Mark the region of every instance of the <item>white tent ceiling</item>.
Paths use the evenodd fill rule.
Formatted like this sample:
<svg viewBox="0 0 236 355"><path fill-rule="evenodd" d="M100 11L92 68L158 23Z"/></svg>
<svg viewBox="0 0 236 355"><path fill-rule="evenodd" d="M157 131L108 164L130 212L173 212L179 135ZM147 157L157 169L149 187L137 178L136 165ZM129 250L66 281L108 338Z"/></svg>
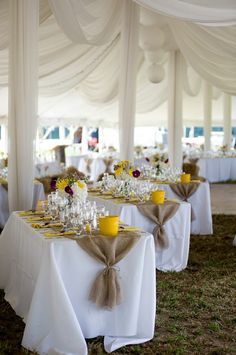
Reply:
<svg viewBox="0 0 236 355"><path fill-rule="evenodd" d="M103 14L113 20L105 24L112 28L111 32L104 37L104 30L99 37L95 35L97 26L102 25L102 21L86 27L86 17L84 12L85 19L81 21L90 35L90 42L98 41L99 45L74 43L62 32L57 23L63 26L67 18L56 11L57 21L52 13L47 0L40 0L39 61L39 105L38 110L39 124L55 124L63 122L70 124L79 124L113 126L118 120L118 95L120 56L120 2L115 0L110 2L98 0L101 6L97 7L94 1L87 1L87 6L98 18ZM139 63L137 87L136 125L167 125L168 67L168 51L179 48L197 71L211 82L230 92L236 91L236 27L208 27L173 19L142 8L140 18ZM183 113L184 124L191 124L200 125L203 121L201 78L186 61L183 77L184 84ZM7 114L8 49L8 0L0 0L0 117L5 118ZM223 119L221 100L213 100L213 124L220 124ZM232 119L234 124L236 120L236 105L233 99ZM67 30L67 34L73 36L73 24ZM75 33L73 40L79 39L80 34ZM151 83L152 80L159 81L163 75L163 79L158 83ZM64 1L61 6L68 6L68 2ZM50 0L50 4L53 8L54 1ZM85 43L84 34L80 35ZM110 7L104 11L109 2ZM222 47L218 50L219 43Z"/></svg>

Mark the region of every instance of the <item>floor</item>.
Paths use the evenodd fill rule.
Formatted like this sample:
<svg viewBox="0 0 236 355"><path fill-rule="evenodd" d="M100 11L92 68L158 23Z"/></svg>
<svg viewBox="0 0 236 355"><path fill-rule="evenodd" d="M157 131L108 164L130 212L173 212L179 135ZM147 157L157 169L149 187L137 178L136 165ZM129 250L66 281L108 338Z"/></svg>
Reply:
<svg viewBox="0 0 236 355"><path fill-rule="evenodd" d="M212 210L212 214L227 214L227 215L231 214L236 215L236 184L212 184L211 187L211 198Z"/></svg>

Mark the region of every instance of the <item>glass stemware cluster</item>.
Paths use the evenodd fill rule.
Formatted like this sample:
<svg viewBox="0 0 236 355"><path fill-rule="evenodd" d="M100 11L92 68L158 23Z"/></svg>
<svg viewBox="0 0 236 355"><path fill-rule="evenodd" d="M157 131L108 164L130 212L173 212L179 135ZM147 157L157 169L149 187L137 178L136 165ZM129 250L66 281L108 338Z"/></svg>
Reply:
<svg viewBox="0 0 236 355"><path fill-rule="evenodd" d="M108 211L106 211L104 206L97 206L95 201L91 201L85 200L81 201L77 199L71 199L64 197L59 196L57 191L48 195L48 200L43 207L45 211L45 214L50 216L53 221L59 221L62 225L62 231L66 231L70 229L76 230L76 235L79 236L84 233L88 233L91 235L92 230L96 230L98 226L98 221L99 217L109 215Z"/></svg>

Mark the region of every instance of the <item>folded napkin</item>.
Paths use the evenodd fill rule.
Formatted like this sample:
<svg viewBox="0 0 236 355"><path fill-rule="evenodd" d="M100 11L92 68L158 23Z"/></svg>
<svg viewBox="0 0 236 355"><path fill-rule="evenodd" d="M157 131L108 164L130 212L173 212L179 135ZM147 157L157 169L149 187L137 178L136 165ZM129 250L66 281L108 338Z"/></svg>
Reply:
<svg viewBox="0 0 236 355"><path fill-rule="evenodd" d="M119 226L119 232L136 232L141 231L141 229L137 227L129 226Z"/></svg>
<svg viewBox="0 0 236 355"><path fill-rule="evenodd" d="M45 211L21 211L17 213L21 216L25 216L38 215L44 215Z"/></svg>
<svg viewBox="0 0 236 355"><path fill-rule="evenodd" d="M39 229L44 228L48 228L61 227L64 225L61 223L53 223L55 224L50 223L46 224L33 223L31 224L32 228Z"/></svg>
<svg viewBox="0 0 236 355"><path fill-rule="evenodd" d="M76 235L76 232L72 231L69 231L65 232L60 232L62 233L58 232L47 232L43 234L46 237L54 237L67 236Z"/></svg>
<svg viewBox="0 0 236 355"><path fill-rule="evenodd" d="M27 218L27 221L32 221L30 222L39 221L50 221L51 219L51 217L49 216L45 217L31 217Z"/></svg>

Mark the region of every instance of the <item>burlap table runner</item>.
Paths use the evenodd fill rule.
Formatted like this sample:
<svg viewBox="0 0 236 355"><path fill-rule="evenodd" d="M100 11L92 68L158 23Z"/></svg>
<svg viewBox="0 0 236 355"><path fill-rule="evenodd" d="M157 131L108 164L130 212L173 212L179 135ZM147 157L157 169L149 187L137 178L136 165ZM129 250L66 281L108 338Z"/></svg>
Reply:
<svg viewBox="0 0 236 355"><path fill-rule="evenodd" d="M190 158L188 159L190 163L196 165L199 160L199 158Z"/></svg>
<svg viewBox="0 0 236 355"><path fill-rule="evenodd" d="M8 191L8 182L4 181L5 180L0 180L0 186L1 184L3 188L7 191Z"/></svg>
<svg viewBox="0 0 236 355"><path fill-rule="evenodd" d="M153 234L155 242L157 248L162 249L168 248L169 244L169 240L165 230L164 226L167 221L173 217L179 208L179 203L174 202L170 201L167 201L163 204L155 204L150 201L141 204L137 204L137 207L140 212L149 219L156 224L153 230Z"/></svg>
<svg viewBox="0 0 236 355"><path fill-rule="evenodd" d="M91 165L93 161L94 160L89 158L85 160L86 164L86 169L89 175L91 172Z"/></svg>
<svg viewBox="0 0 236 355"><path fill-rule="evenodd" d="M103 161L105 165L106 169L105 168L105 173L110 173L112 172L113 158L104 158Z"/></svg>
<svg viewBox="0 0 236 355"><path fill-rule="evenodd" d="M190 197L196 192L200 184L198 183L190 182L192 183L174 183L170 184L170 187L174 193L184 201L189 202L188 199ZM191 204L191 221L195 220L196 218L196 217Z"/></svg>
<svg viewBox="0 0 236 355"><path fill-rule="evenodd" d="M91 237L87 235L78 239L75 239L79 246L91 256L101 263L105 265L104 269L98 273L92 285L89 296L89 299L100 307L111 309L122 302L122 292L120 283L118 277L118 269L115 265L126 256L139 239L140 234L132 232L126 232L124 233L120 233L115 237L107 237L97 234Z"/></svg>

